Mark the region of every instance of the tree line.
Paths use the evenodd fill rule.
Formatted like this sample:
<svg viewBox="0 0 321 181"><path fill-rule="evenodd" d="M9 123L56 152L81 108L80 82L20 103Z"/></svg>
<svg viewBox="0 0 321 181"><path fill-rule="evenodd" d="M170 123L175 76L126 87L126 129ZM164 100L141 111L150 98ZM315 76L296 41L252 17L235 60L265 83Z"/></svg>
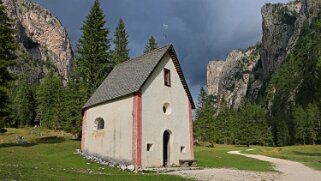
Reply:
<svg viewBox="0 0 321 181"><path fill-rule="evenodd" d="M196 111L195 120L193 124L195 141L201 144L204 143L209 143L212 145L216 143L224 144L247 145L283 146L289 144L284 144L284 140L280 138L290 139L288 127L283 122L287 119L283 117L272 117L268 115L266 109L262 105L243 99L241 106L236 110L229 108L223 100L222 105L218 114L214 108L213 97L207 93L203 87L202 87L199 94L198 103ZM315 103L311 103L304 107L300 105L294 106L291 110L291 117L293 122L292 129L296 131L293 136L295 140L294 144L312 144L321 143L321 116L319 106Z"/></svg>
<svg viewBox="0 0 321 181"><path fill-rule="evenodd" d="M58 130L65 130L80 136L82 120L82 108L85 103L116 65L129 60L128 35L126 31L124 20L120 19L115 31L113 41L114 49L111 49L111 41L108 37L109 33L109 29L105 27L106 23L104 12L101 8L99 0L95 0L93 5L81 29L82 35L78 41L75 59L75 65L65 86L61 77L53 70L49 70L43 79L35 82L28 71L24 71L18 74L14 74L8 70L14 66L17 58L19 48L18 43L14 37L15 33L11 20L7 17L5 9L1 0L0 1L0 86L0 129L7 127L15 127L32 126L36 124L48 128ZM151 35L145 47L144 53L147 53L159 47L158 46L155 38Z"/></svg>
<svg viewBox="0 0 321 181"><path fill-rule="evenodd" d="M254 103L252 103L244 99L241 106L238 110L234 110L227 107L225 102L222 102L222 106L220 109L219 114L216 114L217 110L214 109L214 104L212 95L208 95L204 88L202 87L199 95L194 124L194 135L195 141L200 143L204 142L208 142L212 144L216 143L225 144L236 144L247 145L254 144L265 145L269 145L273 144L271 130L268 124L268 120L263 107Z"/></svg>

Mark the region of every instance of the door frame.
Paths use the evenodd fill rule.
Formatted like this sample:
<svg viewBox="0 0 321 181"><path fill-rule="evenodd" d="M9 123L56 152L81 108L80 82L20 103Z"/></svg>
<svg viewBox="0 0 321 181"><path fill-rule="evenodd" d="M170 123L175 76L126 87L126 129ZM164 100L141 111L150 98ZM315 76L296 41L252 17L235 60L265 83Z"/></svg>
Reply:
<svg viewBox="0 0 321 181"><path fill-rule="evenodd" d="M172 159L173 161L173 135L171 131L169 130L165 130L162 135L162 154L163 166L165 167L169 167L173 163ZM164 137L165 139L165 134L168 134L168 138L167 145L165 146L165 142ZM166 146L167 150L163 150ZM166 164L165 161L165 157L166 156ZM165 153L165 151L166 151L166 155Z"/></svg>

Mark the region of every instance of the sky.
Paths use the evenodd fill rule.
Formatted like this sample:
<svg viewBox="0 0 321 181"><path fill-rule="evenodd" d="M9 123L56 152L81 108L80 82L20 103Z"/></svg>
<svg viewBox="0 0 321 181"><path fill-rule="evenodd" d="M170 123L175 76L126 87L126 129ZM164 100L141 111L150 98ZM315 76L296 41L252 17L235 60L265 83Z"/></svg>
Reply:
<svg viewBox="0 0 321 181"><path fill-rule="evenodd" d="M206 79L207 63L212 60L224 60L227 56L229 52L235 49L245 49L250 46L261 40L262 33L261 7L266 3L285 3L290 0L101 0L101 6L104 11L106 20L106 26L110 31L109 38L112 39L114 30L117 25L120 18L124 20L129 40L130 57L133 58L142 54L146 43L150 36L154 36L160 46L168 44L173 44L194 99L196 101L201 86L206 86ZM93 3L93 0L32 0L50 10L62 23L66 28L75 50L75 46L79 38L82 34L80 29Z"/></svg>

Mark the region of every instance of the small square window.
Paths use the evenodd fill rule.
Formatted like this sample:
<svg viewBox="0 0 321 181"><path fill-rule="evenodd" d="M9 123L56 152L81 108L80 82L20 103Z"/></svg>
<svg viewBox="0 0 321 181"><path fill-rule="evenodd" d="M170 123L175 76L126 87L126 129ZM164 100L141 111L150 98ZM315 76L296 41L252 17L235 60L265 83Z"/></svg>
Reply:
<svg viewBox="0 0 321 181"><path fill-rule="evenodd" d="M170 87L171 86L171 82L170 71L169 69L164 69L164 85Z"/></svg>
<svg viewBox="0 0 321 181"><path fill-rule="evenodd" d="M148 143L147 146L147 151L153 151L153 144L152 143Z"/></svg>
<svg viewBox="0 0 321 181"><path fill-rule="evenodd" d="M181 146L180 149L181 154L182 153L186 153L186 149L185 146Z"/></svg>

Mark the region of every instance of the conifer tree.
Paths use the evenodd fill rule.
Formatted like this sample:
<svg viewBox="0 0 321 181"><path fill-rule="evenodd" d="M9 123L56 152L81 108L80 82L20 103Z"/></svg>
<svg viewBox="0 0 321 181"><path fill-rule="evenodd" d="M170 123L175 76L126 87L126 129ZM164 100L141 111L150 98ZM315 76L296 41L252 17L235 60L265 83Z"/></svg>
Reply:
<svg viewBox="0 0 321 181"><path fill-rule="evenodd" d="M319 103L319 108L321 108L321 57L319 57L319 59L316 65L316 70L315 74L316 82L315 87L317 99L318 105Z"/></svg>
<svg viewBox="0 0 321 181"><path fill-rule="evenodd" d="M95 0L93 5L88 16L87 16L83 26L81 29L83 33L77 45L78 50L76 60L77 72L80 77L84 82L87 90L87 98L91 96L92 94L97 88L108 74L111 68L110 55L110 43L108 37L109 30L104 27L106 23L104 14L100 6L99 0Z"/></svg>
<svg viewBox="0 0 321 181"><path fill-rule="evenodd" d="M17 46L14 37L14 30L13 30L11 22L7 16L2 0L0 0L0 101L0 129L5 126L4 125L4 119L8 114L9 97L8 96L9 87L10 83L13 79L13 75L9 72L8 67L12 66L15 64L16 54L15 54Z"/></svg>
<svg viewBox="0 0 321 181"><path fill-rule="evenodd" d="M63 96L63 87L62 80L52 72L49 72L46 76L41 82L37 90L37 101L38 105L37 112L37 118L40 122L40 125L49 128L56 129L61 129L63 124L62 110Z"/></svg>
<svg viewBox="0 0 321 181"><path fill-rule="evenodd" d="M17 82L16 90L14 91L14 95L12 103L11 117L13 122L13 126L18 126L33 125L33 123L35 116L35 104L36 104L34 92L27 73L26 72L21 75L20 76Z"/></svg>
<svg viewBox="0 0 321 181"><path fill-rule="evenodd" d="M272 135L270 130L267 124L267 121L264 109L260 106L254 103L249 102L248 100L244 100L241 107L237 117L240 119L237 126L238 130L237 135L238 143L242 144L246 144L248 146L251 144L255 144L270 145L272 142Z"/></svg>
<svg viewBox="0 0 321 181"><path fill-rule="evenodd" d="M198 102L194 124L194 136L197 140L202 141L206 141L215 142L216 138L215 134L216 132L214 123L213 118L214 120L214 108L211 97L209 96L203 87L201 87L198 99Z"/></svg>
<svg viewBox="0 0 321 181"><path fill-rule="evenodd" d="M121 19L120 19L115 31L114 38L114 42L115 48L113 52L113 56L112 59L113 63L113 67L118 64L123 62L129 60L129 49L127 48L128 44L128 37L125 26L124 21Z"/></svg>
<svg viewBox="0 0 321 181"><path fill-rule="evenodd" d="M81 113L82 108L86 101L85 97L87 93L83 82L73 76L69 79L67 86L67 88L64 93L63 112L64 125L63 126L65 131L69 132L73 134L74 134L75 139L79 137L81 132L82 118L82 111Z"/></svg>
<svg viewBox="0 0 321 181"><path fill-rule="evenodd" d="M275 144L278 146L284 146L289 144L290 142L290 136L287 122L286 115L280 113L273 117L273 118L275 122L275 129L274 131L276 132L275 137Z"/></svg>
<svg viewBox="0 0 321 181"><path fill-rule="evenodd" d="M300 106L295 107L292 114L295 124L295 138L298 140L303 141L304 146L307 143L311 144L315 144L315 140L316 141L321 127L320 112L316 104L312 103L308 104L308 105L306 109L304 109Z"/></svg>
<svg viewBox="0 0 321 181"><path fill-rule="evenodd" d="M220 143L228 144L232 144L233 140L234 140L233 131L233 126L235 126L236 119L235 121L234 116L233 110L230 109L227 105L225 101L222 101L221 105L220 112L215 121L216 121L218 131L216 133L220 141ZM224 98L221 99L224 100Z"/></svg>
<svg viewBox="0 0 321 181"><path fill-rule="evenodd" d="M318 135L317 131L320 124L320 113L316 104L312 103L309 103L306 111L307 117L306 116L307 127L307 134L309 138L309 143L314 145L316 140L317 140L317 135Z"/></svg>
<svg viewBox="0 0 321 181"><path fill-rule="evenodd" d="M147 53L153 50L158 48L158 45L155 38L152 36L151 36L148 41L148 42L145 46L144 54L145 53Z"/></svg>
<svg viewBox="0 0 321 181"><path fill-rule="evenodd" d="M299 140L303 141L304 146L306 143L306 136L307 138L306 129L306 115L305 110L301 107L303 106L296 106L294 109L292 114L294 119L295 129L295 137L298 141Z"/></svg>

